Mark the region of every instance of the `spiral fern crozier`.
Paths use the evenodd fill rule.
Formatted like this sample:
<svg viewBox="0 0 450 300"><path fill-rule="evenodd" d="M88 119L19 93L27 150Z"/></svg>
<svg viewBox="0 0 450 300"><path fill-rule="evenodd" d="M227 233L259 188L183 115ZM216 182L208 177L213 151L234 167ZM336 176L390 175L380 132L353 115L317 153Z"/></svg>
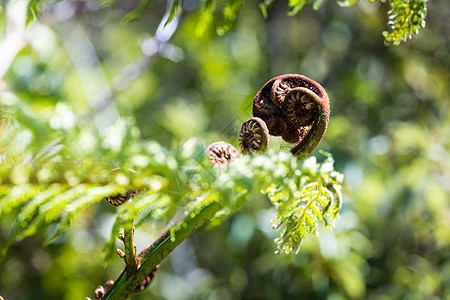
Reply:
<svg viewBox="0 0 450 300"><path fill-rule="evenodd" d="M281 136L287 143L297 143L290 151L301 160L310 154L313 150L320 142L327 128L330 115L330 107L328 95L323 87L315 81L303 75L295 74L285 74L270 79L260 90L255 96L253 104L253 116L262 119L267 125L270 134L274 136Z"/></svg>
<svg viewBox="0 0 450 300"><path fill-rule="evenodd" d="M269 134L267 126L265 122L259 118L253 117L244 122L241 128L239 135L239 146L243 154L254 154L258 152L263 152L267 151L268 144L269 138Z"/></svg>

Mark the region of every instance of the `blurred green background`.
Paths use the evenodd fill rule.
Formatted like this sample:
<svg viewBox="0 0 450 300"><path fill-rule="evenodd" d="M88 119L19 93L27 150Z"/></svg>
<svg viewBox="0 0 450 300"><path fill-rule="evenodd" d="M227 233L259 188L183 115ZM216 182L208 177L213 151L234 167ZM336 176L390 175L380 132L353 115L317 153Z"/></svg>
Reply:
<svg viewBox="0 0 450 300"><path fill-rule="evenodd" d="M318 148L332 153L336 161L336 169L345 174L344 203L340 217L332 233L322 229L320 237L307 237L298 255L274 255L276 234L269 225L274 212L265 196L252 202L219 226L198 230L163 262L150 288L131 297L135 299L450 299L450 38L450 7L445 0L430 1L426 28L411 41L396 47L385 47L381 33L387 26L387 4L362 0L352 7L342 8L330 0L317 11L308 6L295 17L287 17L287 2L277 1L264 20L256 1L247 1L240 12L235 27L224 35L215 33L221 18L214 18L211 26L203 27L196 0L184 0L182 15L163 28L160 23L167 4L158 0L138 19L126 24L120 20L137 5L136 1L123 1L111 7L100 8L97 1L53 3L48 5L39 21L24 28L26 1L11 1L0 6L0 92L13 94L44 116L71 108L91 126L102 132L120 116L134 116L143 138L155 140L172 149L191 137L200 137L207 143L222 140L237 144L237 134L243 121L250 117L253 96L268 79L282 73L300 73L320 82L330 95L332 115L328 131ZM0 257L0 294L7 299L75 299L94 298L93 290L108 279L115 279L124 266L119 257L108 267L102 266L102 248L111 231L112 209L105 203L86 209L70 231L48 247L41 246L44 233L14 245L5 257ZM138 251L150 245L163 229L160 224L149 224L136 232ZM0 226L0 243L6 240L9 226ZM277 142L271 147L290 148L287 144Z"/></svg>

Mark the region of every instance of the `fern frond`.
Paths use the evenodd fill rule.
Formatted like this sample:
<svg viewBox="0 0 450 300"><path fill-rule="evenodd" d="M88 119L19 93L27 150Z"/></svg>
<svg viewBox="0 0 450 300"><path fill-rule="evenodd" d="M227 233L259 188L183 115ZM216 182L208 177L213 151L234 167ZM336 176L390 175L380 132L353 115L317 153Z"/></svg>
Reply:
<svg viewBox="0 0 450 300"><path fill-rule="evenodd" d="M36 234L40 229L51 223L60 217L66 205L70 203L77 198L86 193L87 193L90 188L94 187L94 185L82 184L72 188L68 189L52 198L46 199L49 201L43 201L38 205L37 209L38 211L35 217L27 224L22 224L25 229L15 236L15 240L17 241L29 236ZM31 207L30 210L34 210Z"/></svg>
<svg viewBox="0 0 450 300"><path fill-rule="evenodd" d="M342 175L333 171L331 167L333 162L330 156L323 163L319 164L315 161L315 156L304 162L304 169L298 181L289 183L289 185L284 187L280 185L270 184L266 190L272 203L279 214L272 221L272 225L274 229L278 229L282 226L285 226L280 237L275 240L278 247L277 253L298 253L302 242L305 236L310 233L318 234L318 222L324 222L327 229L331 230L341 205L340 185L342 181Z"/></svg>
<svg viewBox="0 0 450 300"><path fill-rule="evenodd" d="M8 190L6 195L0 198L0 218L2 218L6 215L10 213L24 202L32 198L39 193L42 189L42 187L31 185L25 185L23 186L15 186Z"/></svg>
<svg viewBox="0 0 450 300"><path fill-rule="evenodd" d="M23 235L19 236L23 230L29 226L33 218L35 218L40 206L45 202L66 190L68 188L59 184L53 184L43 191L39 193L31 199L23 206L14 222L7 241L2 250L3 256L7 250L14 242L22 240L22 239L27 236ZM10 189L5 186L2 186L1 190L6 189Z"/></svg>
<svg viewBox="0 0 450 300"><path fill-rule="evenodd" d="M148 199L142 201L144 205L140 210L140 212L137 216L135 222L135 226L138 227L142 225L147 222L154 221L158 221L166 219L174 214L178 207L174 205L170 197L163 195L158 197L152 198L151 196L147 197Z"/></svg>
<svg viewBox="0 0 450 300"><path fill-rule="evenodd" d="M84 209L93 204L100 201L106 197L118 194L124 193L125 191L124 187L119 185L105 185L107 186L95 187L88 189L86 193L72 201L64 207L64 210L60 216L61 220L58 222L56 231L54 235L46 242L51 243L55 239L64 231L68 229L76 216Z"/></svg>
<svg viewBox="0 0 450 300"><path fill-rule="evenodd" d="M388 12L389 22L388 20L389 31L384 31L383 35L385 38L385 43L388 44L398 45L403 41L411 40L413 33L418 34L420 28L424 28L426 24L425 18L427 14L427 0L391 0L390 2L392 9Z"/></svg>

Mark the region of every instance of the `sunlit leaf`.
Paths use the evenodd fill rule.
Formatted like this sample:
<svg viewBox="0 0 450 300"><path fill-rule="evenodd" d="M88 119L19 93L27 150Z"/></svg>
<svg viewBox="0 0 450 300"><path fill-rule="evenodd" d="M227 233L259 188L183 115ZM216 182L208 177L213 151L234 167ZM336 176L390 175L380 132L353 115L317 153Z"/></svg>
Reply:
<svg viewBox="0 0 450 300"><path fill-rule="evenodd" d="M418 34L420 28L424 28L426 24L427 8L427 0L392 0L390 3L392 8L388 11L389 22L388 20L389 31L384 31L383 34L386 44L398 45L402 42L412 38L412 34Z"/></svg>

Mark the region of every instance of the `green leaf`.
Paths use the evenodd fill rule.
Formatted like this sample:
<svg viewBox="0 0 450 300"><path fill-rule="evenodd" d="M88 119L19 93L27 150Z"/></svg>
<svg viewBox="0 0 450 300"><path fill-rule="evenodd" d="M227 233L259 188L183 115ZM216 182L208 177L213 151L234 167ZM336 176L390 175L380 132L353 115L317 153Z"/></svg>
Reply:
<svg viewBox="0 0 450 300"><path fill-rule="evenodd" d="M169 15L165 23L165 26L171 22L174 18L174 17L178 15L180 9L180 5L179 0L173 0L173 2L170 11Z"/></svg>
<svg viewBox="0 0 450 300"><path fill-rule="evenodd" d="M316 10L318 10L321 6L323 4L324 0L315 0L313 5L313 9Z"/></svg>
<svg viewBox="0 0 450 300"><path fill-rule="evenodd" d="M385 39L385 45L394 45L398 46L402 42L412 38L412 35L418 33L420 28L424 28L426 24L427 6L427 0L392 0L390 2L392 9L388 12L389 20L388 25L390 30L382 32Z"/></svg>
<svg viewBox="0 0 450 300"><path fill-rule="evenodd" d="M277 0L265 0L259 4L260 10L263 15L266 20L268 17L268 9L270 9L276 1Z"/></svg>
<svg viewBox="0 0 450 300"><path fill-rule="evenodd" d="M340 1L337 1L338 5L342 7L349 7L353 5L359 1L360 0L344 0Z"/></svg>
<svg viewBox="0 0 450 300"><path fill-rule="evenodd" d="M308 3L309 0L289 0L289 7L293 8L292 9L288 14L290 16L296 15L299 11L303 9L304 5Z"/></svg>
<svg viewBox="0 0 450 300"><path fill-rule="evenodd" d="M84 209L89 206L96 202L100 201L106 197L126 192L125 191L124 187L119 185L109 185L105 186L99 187L94 187L86 191L86 193L65 206L64 211L65 214L63 215L61 220L57 226L56 233L49 239L45 242L48 244L57 238L63 231L68 229L76 216Z"/></svg>
<svg viewBox="0 0 450 300"><path fill-rule="evenodd" d="M99 4L101 7L105 7L114 5L120 1L118 0L101 0Z"/></svg>
<svg viewBox="0 0 450 300"><path fill-rule="evenodd" d="M200 11L199 19L196 25L195 32L196 37L203 37L207 29L211 26L213 18L213 15L215 7L215 0L202 0L202 3Z"/></svg>
<svg viewBox="0 0 450 300"><path fill-rule="evenodd" d="M7 241L4 246L2 250L3 255L5 254L10 245L14 242L19 241L25 237L23 234L20 238L19 234L30 225L31 222L38 212L40 206L44 203L50 199L63 192L67 187L63 186L59 184L53 184L43 191L32 198L21 210L17 217L15 222L12 227Z"/></svg>
<svg viewBox="0 0 450 300"><path fill-rule="evenodd" d="M158 221L162 220L167 219L173 215L178 207L172 202L170 197L163 195L165 194L161 194L157 197L153 198L149 196L148 199L142 201L143 203L146 202L144 206L140 210L140 214L136 217L135 224L136 228L142 225L147 222L152 221Z"/></svg>
<svg viewBox="0 0 450 300"><path fill-rule="evenodd" d="M12 210L16 208L24 202L25 202L32 198L39 193L42 189L41 187L32 185L26 185L24 186L16 186L9 190L7 194L0 199L0 218L7 214L9 214Z"/></svg>
<svg viewBox="0 0 450 300"><path fill-rule="evenodd" d="M42 8L42 1L40 0L30 0L29 4L28 2L27 13L26 24L28 25L31 21L35 20L41 12Z"/></svg>
<svg viewBox="0 0 450 300"><path fill-rule="evenodd" d="M60 217L61 213L67 204L71 202L75 199L84 194L91 188L95 186L93 185L82 184L67 190L39 206L38 213L37 215L29 225L26 229L16 236L16 239L19 240L34 234L45 225L47 225L55 220Z"/></svg>
<svg viewBox="0 0 450 300"><path fill-rule="evenodd" d="M330 229L339 212L341 200L340 189L340 185L342 181L342 176L333 170L332 159L329 155L322 163L317 163L315 159L309 159L302 164L304 165L294 167L295 178L291 178L292 182L286 183L284 180L275 191L272 186L269 190L268 195L277 211L278 215L272 221L272 227L276 230L284 225L284 228L279 238L275 239L278 249L276 253L298 253L302 242L305 236L310 233L318 234L318 223L323 221L328 230ZM294 191L298 190L299 192L294 192L291 197L280 197L280 191L284 191L288 188L285 185L291 186Z"/></svg>
<svg viewBox="0 0 450 300"><path fill-rule="evenodd" d="M144 0L140 1L137 8L123 17L122 21L123 23L127 23L136 19L141 16L146 9L155 1L153 0Z"/></svg>
<svg viewBox="0 0 450 300"><path fill-rule="evenodd" d="M224 9L223 10L224 24L217 29L218 34L221 35L230 30L234 25L239 14L239 12L243 4L243 0L227 0L225 3Z"/></svg>

